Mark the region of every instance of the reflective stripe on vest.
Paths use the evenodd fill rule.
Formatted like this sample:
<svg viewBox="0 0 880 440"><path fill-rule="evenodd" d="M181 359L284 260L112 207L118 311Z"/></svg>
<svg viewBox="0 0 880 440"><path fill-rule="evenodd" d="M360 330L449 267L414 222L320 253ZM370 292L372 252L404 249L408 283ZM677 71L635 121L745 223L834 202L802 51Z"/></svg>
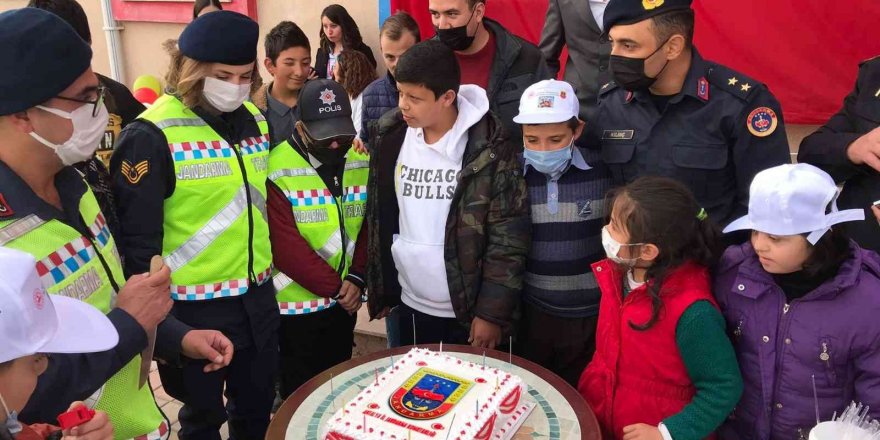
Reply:
<svg viewBox="0 0 880 440"><path fill-rule="evenodd" d="M279 302L279 312L283 315L299 315L311 313L327 309L336 305L338 301L328 298L322 298L314 300L302 302ZM279 272L272 278L277 292L282 291L293 283L293 280L283 273Z"/></svg>
<svg viewBox="0 0 880 440"><path fill-rule="evenodd" d="M367 193L368 157L349 150L343 176L343 195L336 199L311 164L291 147L289 143L284 142L275 147L270 155L270 168L269 177L287 197L300 234L314 251L344 280L350 268L355 246L363 222ZM315 295L283 273L277 272L274 277L280 313L284 315L298 315L317 312L335 306L337 301Z"/></svg>
<svg viewBox="0 0 880 440"><path fill-rule="evenodd" d="M165 95L140 116L160 128L165 136L174 165L175 191L165 202L165 217L162 255L172 271L171 297L177 300L191 301L238 296L246 293L251 284L262 285L271 277L271 246L269 241L266 205L266 185L270 139L266 120L252 104L244 103L260 130L260 135L239 140L233 145L212 129L209 124L173 96Z"/></svg>
<svg viewBox="0 0 880 440"><path fill-rule="evenodd" d="M118 282L121 286L125 280L113 237L108 231L106 222L91 191L86 188L79 204L79 214L89 229L88 236L84 236L74 228L58 220L44 220L33 214L15 221L0 221L0 235L4 246L28 253L34 257L41 282L49 293L79 299L107 314L111 309L115 293L110 280ZM130 439L153 435L154 439L168 438L168 428L160 411L157 407L149 388L138 389L137 384L141 356L136 355L87 400L89 407L107 412L114 427L116 439ZM155 434L163 430L165 435Z"/></svg>
<svg viewBox="0 0 880 440"><path fill-rule="evenodd" d="M251 184L241 187L233 199L224 207L200 230L193 235L190 239L164 258L166 263L172 271L177 271L207 248L218 236L232 225L247 209L247 192L250 191L254 204L260 207L259 211L265 219L267 215L266 210L266 200Z"/></svg>

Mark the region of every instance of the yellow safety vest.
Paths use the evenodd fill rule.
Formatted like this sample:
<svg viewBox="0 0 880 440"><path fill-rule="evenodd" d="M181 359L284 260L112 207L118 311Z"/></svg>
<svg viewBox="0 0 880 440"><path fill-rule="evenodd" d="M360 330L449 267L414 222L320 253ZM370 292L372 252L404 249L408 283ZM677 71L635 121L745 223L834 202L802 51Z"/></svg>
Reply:
<svg viewBox="0 0 880 440"><path fill-rule="evenodd" d="M269 149L268 123L252 103L244 103L257 122L261 135L257 138L248 138L231 145L201 118L174 96L164 95L140 116L160 129L166 137L173 161L176 184L174 192L164 203L164 237L162 255L172 272L172 298L183 301L207 300L244 295L252 284L261 285L270 279L272 258L266 215L266 184Z"/></svg>
<svg viewBox="0 0 880 440"><path fill-rule="evenodd" d="M369 163L368 157L351 150L347 153L343 179L343 196L339 199L334 197L313 166L285 141L272 150L269 161L269 179L281 189L290 202L299 232L317 254L336 270L341 279L346 277L351 265L356 241L365 217ZM312 293L281 272L275 272L274 281L280 313L286 315L297 315L317 312L333 306L336 302L332 299L320 297Z"/></svg>
<svg viewBox="0 0 880 440"><path fill-rule="evenodd" d="M32 214L16 220L0 221L0 245L29 253L36 259L36 268L43 285L50 294L65 296L83 301L95 307L105 314L109 312L115 299L114 283L121 288L125 281L120 260L114 240L92 192L87 188L79 203L79 211L84 222L90 229L90 236L83 236L74 228L58 220L46 220ZM114 428L114 438L119 439L156 440L168 438L169 428L164 417L158 408L148 386L138 390L138 385L141 357L138 355L107 381L105 385L86 401L87 406L107 412Z"/></svg>

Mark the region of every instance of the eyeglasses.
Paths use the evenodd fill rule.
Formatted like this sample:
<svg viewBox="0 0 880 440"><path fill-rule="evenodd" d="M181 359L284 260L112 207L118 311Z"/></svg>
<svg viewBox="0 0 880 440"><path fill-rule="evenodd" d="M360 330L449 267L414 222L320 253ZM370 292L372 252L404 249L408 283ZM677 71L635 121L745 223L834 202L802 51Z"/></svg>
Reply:
<svg viewBox="0 0 880 440"><path fill-rule="evenodd" d="M104 86L98 86L96 90L97 98L94 100L84 100L73 98L66 97L62 96L56 96L56 98L68 101L76 102L85 104L89 104L93 105L92 117L96 117L99 112L99 108L104 104L104 100L106 89Z"/></svg>

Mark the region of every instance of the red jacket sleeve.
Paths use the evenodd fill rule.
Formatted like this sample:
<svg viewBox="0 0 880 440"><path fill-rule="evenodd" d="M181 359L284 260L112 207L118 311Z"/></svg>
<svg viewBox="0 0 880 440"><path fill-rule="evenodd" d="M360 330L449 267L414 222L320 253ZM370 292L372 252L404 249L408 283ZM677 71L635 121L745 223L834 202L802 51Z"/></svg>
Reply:
<svg viewBox="0 0 880 440"><path fill-rule="evenodd" d="M291 211L291 204L280 189L271 182L267 182L268 196L267 206L270 238L275 268L295 281L314 294L322 297L331 298L337 295L341 286L341 281L337 272L313 250L299 231Z"/></svg>

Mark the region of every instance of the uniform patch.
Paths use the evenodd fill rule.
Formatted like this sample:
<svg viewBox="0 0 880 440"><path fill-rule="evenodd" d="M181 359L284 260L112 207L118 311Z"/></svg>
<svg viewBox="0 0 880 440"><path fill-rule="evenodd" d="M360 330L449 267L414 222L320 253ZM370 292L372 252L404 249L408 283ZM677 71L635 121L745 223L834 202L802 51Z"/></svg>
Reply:
<svg viewBox="0 0 880 440"><path fill-rule="evenodd" d="M592 204L592 200L582 200L576 202L578 209L578 216L585 218L591 217L593 213Z"/></svg>
<svg viewBox="0 0 880 440"><path fill-rule="evenodd" d="M142 179L144 177L149 174L150 169L148 160L141 161L133 165L129 162L123 159L121 166L121 170L127 181L133 185L137 185Z"/></svg>
<svg viewBox="0 0 880 440"><path fill-rule="evenodd" d="M0 194L0 217L9 217L15 214L14 213L14 212L7 202L5 200L2 194Z"/></svg>
<svg viewBox="0 0 880 440"><path fill-rule="evenodd" d="M665 1L666 0L642 0L642 4L644 9L647 10L652 10L663 5Z"/></svg>
<svg viewBox="0 0 880 440"><path fill-rule="evenodd" d="M771 135L776 130L778 123L777 115L770 107L759 107L752 111L747 118L747 128L754 136L761 137L765 137Z"/></svg>
<svg viewBox="0 0 880 440"><path fill-rule="evenodd" d="M603 132L602 139L621 140L629 140L633 139L634 134L634 130L604 130Z"/></svg>
<svg viewBox="0 0 880 440"><path fill-rule="evenodd" d="M709 101L709 84L707 79L704 77L699 79L698 84L697 90L697 94L699 98L705 101Z"/></svg>

